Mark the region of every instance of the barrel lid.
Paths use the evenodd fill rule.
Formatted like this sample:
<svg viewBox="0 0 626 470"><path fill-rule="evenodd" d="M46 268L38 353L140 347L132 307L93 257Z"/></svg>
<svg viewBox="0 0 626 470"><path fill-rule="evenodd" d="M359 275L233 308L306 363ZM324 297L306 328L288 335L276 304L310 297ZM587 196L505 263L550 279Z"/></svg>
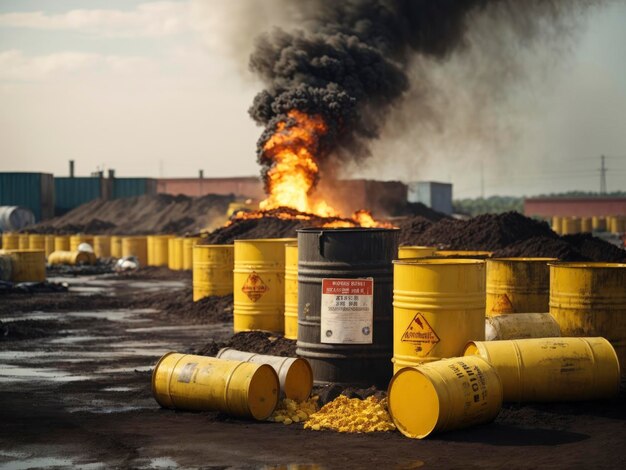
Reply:
<svg viewBox="0 0 626 470"><path fill-rule="evenodd" d="M549 266L552 266L562 268L586 268L599 269L608 268L612 269L619 268L626 268L626 263L616 263L594 262L575 262L559 261L549 262Z"/></svg>
<svg viewBox="0 0 626 470"><path fill-rule="evenodd" d="M307 359L297 358L290 366L287 373L284 384L284 392L286 397L294 400L300 402L307 400L310 396L313 385L313 374L312 369Z"/></svg>
<svg viewBox="0 0 626 470"><path fill-rule="evenodd" d="M270 416L278 404L280 387L278 376L274 369L268 365L264 364L259 366L254 372L249 384L248 393L248 405L251 415L258 420L265 420Z"/></svg>
<svg viewBox="0 0 626 470"><path fill-rule="evenodd" d="M266 238L262 239L238 239L234 240L234 244L247 243L288 243L297 242L297 238Z"/></svg>
<svg viewBox="0 0 626 470"><path fill-rule="evenodd" d="M558 261L558 258L550 257L499 257L495 258L489 258L487 262L497 262L501 261L508 262L544 262L548 263L549 262Z"/></svg>
<svg viewBox="0 0 626 470"><path fill-rule="evenodd" d="M418 368L406 367L396 373L389 384L388 395L388 409L394 423L399 431L407 437L421 439L426 437L435 430L440 414L440 401L436 390L429 378L420 372Z"/></svg>
<svg viewBox="0 0 626 470"><path fill-rule="evenodd" d="M404 265L460 265L483 264L486 262L482 259L460 258L452 258L430 257L425 258L406 258L393 260L393 264Z"/></svg>

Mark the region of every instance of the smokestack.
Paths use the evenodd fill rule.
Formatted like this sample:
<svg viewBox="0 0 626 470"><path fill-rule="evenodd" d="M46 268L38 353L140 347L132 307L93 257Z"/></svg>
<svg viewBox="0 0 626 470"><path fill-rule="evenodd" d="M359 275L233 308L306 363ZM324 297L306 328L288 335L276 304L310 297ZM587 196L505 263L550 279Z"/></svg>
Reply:
<svg viewBox="0 0 626 470"><path fill-rule="evenodd" d="M74 160L69 160L69 177L72 178L75 176L74 173L75 164Z"/></svg>
<svg viewBox="0 0 626 470"><path fill-rule="evenodd" d="M199 172L199 179L203 179L204 175L204 173L202 169L200 169Z"/></svg>
<svg viewBox="0 0 626 470"><path fill-rule="evenodd" d="M109 169L108 172L108 178L110 179L114 179L115 177L115 170L113 169Z"/></svg>

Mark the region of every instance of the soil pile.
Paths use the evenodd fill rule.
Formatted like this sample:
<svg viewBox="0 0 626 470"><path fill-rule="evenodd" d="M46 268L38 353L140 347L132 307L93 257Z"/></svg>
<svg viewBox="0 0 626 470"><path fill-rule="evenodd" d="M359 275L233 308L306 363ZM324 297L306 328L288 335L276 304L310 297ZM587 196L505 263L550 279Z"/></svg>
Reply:
<svg viewBox="0 0 626 470"><path fill-rule="evenodd" d="M580 252L582 256L590 260L600 262L621 262L626 261L626 251L610 243L586 233L567 235L562 237L562 240L568 243Z"/></svg>
<svg viewBox="0 0 626 470"><path fill-rule="evenodd" d="M414 245L414 240L422 234L432 226L434 222L418 215L416 216L407 218L398 224L398 228L400 229L399 236L399 245Z"/></svg>
<svg viewBox="0 0 626 470"><path fill-rule="evenodd" d="M589 261L577 249L565 241L559 238L539 237L535 237L512 244L504 249L494 251L493 257L503 258L512 257L528 257L557 258L562 261Z"/></svg>
<svg viewBox="0 0 626 470"><path fill-rule="evenodd" d="M204 298L196 302L192 301L192 288L188 288L172 292L168 291L148 296L135 302L135 307L139 308L154 308L173 318L182 319L190 323L198 324L226 322L232 321L233 315L233 298L232 294L224 296L212 296Z"/></svg>
<svg viewBox="0 0 626 470"><path fill-rule="evenodd" d="M62 216L49 220L28 228L28 232L39 233L71 234L75 233L136 235L143 234L176 233L197 233L202 230L214 228L226 222L225 215L229 205L234 199L233 195L206 195L198 198L181 195L158 194L128 198L109 200L98 199L82 205Z"/></svg>
<svg viewBox="0 0 626 470"><path fill-rule="evenodd" d="M286 357L296 357L296 341L287 339L282 336L260 331L238 332L229 340L223 343L217 342L213 340L194 351L194 354L209 356L216 356L219 350L225 347L229 347L237 350L261 354Z"/></svg>

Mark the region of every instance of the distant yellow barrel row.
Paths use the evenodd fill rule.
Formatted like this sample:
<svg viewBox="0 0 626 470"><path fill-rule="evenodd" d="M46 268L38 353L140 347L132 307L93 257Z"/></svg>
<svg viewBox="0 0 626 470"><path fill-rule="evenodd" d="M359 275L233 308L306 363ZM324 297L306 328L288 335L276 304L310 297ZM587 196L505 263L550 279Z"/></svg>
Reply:
<svg viewBox="0 0 626 470"><path fill-rule="evenodd" d="M93 247L94 239L93 235L80 234L70 235L70 244L69 251L78 251L78 246L82 243L87 243Z"/></svg>
<svg viewBox="0 0 626 470"><path fill-rule="evenodd" d="M147 266L147 238L144 236L130 236L128 237L122 237L122 257L136 257L138 261L141 266Z"/></svg>
<svg viewBox="0 0 626 470"><path fill-rule="evenodd" d="M1 249L0 253L11 256L11 281L16 283L23 282L43 282L46 278L46 258L44 250L18 249Z"/></svg>
<svg viewBox="0 0 626 470"><path fill-rule="evenodd" d="M619 234L626 232L626 216L596 216L590 217L584 216L580 217L564 216L553 216L551 226L552 230L557 233L563 235L592 232L593 231L606 231Z"/></svg>
<svg viewBox="0 0 626 470"><path fill-rule="evenodd" d="M55 235L54 240L54 251L69 251L70 249L70 237L66 235Z"/></svg>
<svg viewBox="0 0 626 470"><path fill-rule="evenodd" d="M147 254L148 260L147 264L150 266L168 266L169 246L169 240L174 236L170 235L152 235L147 237Z"/></svg>

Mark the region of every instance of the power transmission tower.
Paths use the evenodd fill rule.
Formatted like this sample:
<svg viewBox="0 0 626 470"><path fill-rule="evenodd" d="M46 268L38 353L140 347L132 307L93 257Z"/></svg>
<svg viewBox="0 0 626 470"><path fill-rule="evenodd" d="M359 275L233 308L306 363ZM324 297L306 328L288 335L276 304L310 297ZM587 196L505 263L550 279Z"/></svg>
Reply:
<svg viewBox="0 0 626 470"><path fill-rule="evenodd" d="M606 182L606 175L607 169L605 165L605 157L603 154L601 157L600 179L600 194L604 195L607 191Z"/></svg>

